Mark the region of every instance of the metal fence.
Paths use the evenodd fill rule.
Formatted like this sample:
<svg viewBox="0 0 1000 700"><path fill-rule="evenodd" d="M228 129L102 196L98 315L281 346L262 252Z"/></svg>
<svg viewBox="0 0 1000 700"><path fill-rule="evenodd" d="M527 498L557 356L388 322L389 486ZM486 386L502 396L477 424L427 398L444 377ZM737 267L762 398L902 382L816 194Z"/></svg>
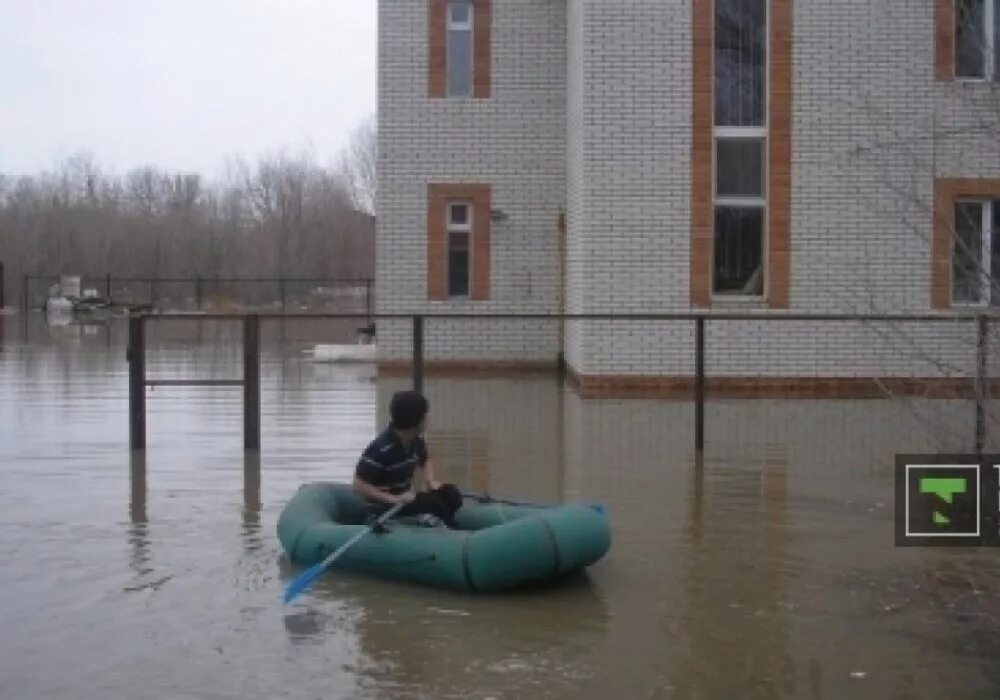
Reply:
<svg viewBox="0 0 1000 700"><path fill-rule="evenodd" d="M244 399L244 448L260 448L260 387L261 323L274 321L317 322L374 320L378 325L393 324L407 326L408 346L403 362L396 358L384 364L406 371L414 388L423 390L426 374L441 365L427 348L436 344L435 334L447 324L464 323L477 334L488 324L501 322L554 323L562 334L567 324L598 324L647 329L680 324L691 331L690 355L681 364L691 369L678 381L676 375L661 383L656 376L618 377L628 395L647 398L666 397L691 401L693 413L692 437L696 454L704 450L706 404L716 399L758 398L760 386L786 393L787 399L815 395L837 399L848 396L829 384L829 377L804 375L794 388L764 378L757 383L728 373L719 357L733 357L722 329L741 323L779 324L814 323L826 328L842 324L866 324L877 328L915 324L951 324L951 349L962 357L954 367L939 367L940 376L930 379L898 375L890 383L859 375L838 378L850 393L864 398L904 396L959 399L972 409L957 422L978 453L983 450L987 440L988 413L1000 384L997 380L998 368L995 334L1000 327L1000 316L983 313L916 315L708 313L644 314L441 314L267 313L255 314L209 313L196 316L163 314L137 316L130 319L128 357L130 365L130 438L133 449L145 449L145 386L242 386ZM215 322L240 322L244 378L219 380L178 378L147 380L145 368L146 325L158 321ZM602 385L588 386L586 376L572 376L560 352L547 362L564 382L575 383L583 398L614 396L614 391L602 394ZM481 373L486 376L503 366L483 360ZM479 361L474 356L461 366L474 369ZM677 358L661 358L679 367ZM780 353L772 362L781 363ZM991 414L989 423L998 421Z"/></svg>
<svg viewBox="0 0 1000 700"><path fill-rule="evenodd" d="M222 311L253 310L342 310L346 307L354 309L360 302L369 314L374 308L374 280L370 278L296 278L158 277L120 277L109 274L80 277L81 292L88 290L114 305L174 310L200 310L205 309ZM24 311L41 308L53 287L60 284L61 275L24 275L22 282L21 304ZM2 270L0 270L0 290L2 290Z"/></svg>

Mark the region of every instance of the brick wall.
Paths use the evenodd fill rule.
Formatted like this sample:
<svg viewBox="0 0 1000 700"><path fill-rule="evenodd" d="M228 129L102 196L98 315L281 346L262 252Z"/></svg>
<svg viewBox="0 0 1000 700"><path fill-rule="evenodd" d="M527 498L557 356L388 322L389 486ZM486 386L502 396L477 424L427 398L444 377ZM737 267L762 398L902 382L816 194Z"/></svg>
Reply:
<svg viewBox="0 0 1000 700"><path fill-rule="evenodd" d="M379 3L379 130L377 250L377 310L381 313L558 311L558 221L565 202L565 121L566 75L565 5L544 0L509 0L491 3L492 68L489 98L446 99L428 97L429 2L384 0ZM429 301L427 278L427 192L429 183L489 184L493 206L508 214L508 220L491 224L489 301ZM475 327L465 322L440 323L428 329L426 358L546 359L554 361L560 347L558 325L514 322ZM380 352L389 360L409 357L409 325L384 321L379 324Z"/></svg>
<svg viewBox="0 0 1000 700"><path fill-rule="evenodd" d="M801 2L792 3L792 164L789 308L802 312L929 312L933 181L944 176L993 177L1000 168L1000 112L988 86L934 82L934 3ZM570 184L571 234L576 253L601 265L573 278L583 311L669 311L689 308L690 204L691 34L692 2L635 2L583 4L569 24L581 37L578 52L593 58L575 74L581 87L582 137L574 138L573 108L574 72L570 73ZM719 324L710 324L708 371L718 376L937 376L972 372L974 327L943 324L872 329L854 324ZM687 374L693 371L693 332L688 324L625 324L589 323L577 332L582 348L573 367L584 374ZM714 302L713 311L740 311L743 306ZM989 123L992 135L976 129Z"/></svg>
<svg viewBox="0 0 1000 700"><path fill-rule="evenodd" d="M566 186L565 309L566 313L583 313L588 306L586 296L589 261L585 253L587 212L585 206L588 201L585 189L586 181L584 167L584 90L586 85L584 56L585 28L584 4L579 2L567 3L567 99L566 132L567 163ZM570 365L581 368L585 366L585 339L581 324L570 322L565 327L565 358Z"/></svg>
<svg viewBox="0 0 1000 700"><path fill-rule="evenodd" d="M690 3L686 0L626 0L614 3L586 0L570 3L569 26L568 192L567 299L570 312L643 312L687 308L690 192L687 166L690 143ZM567 359L574 368L587 373L609 371L623 359L604 356L599 345L613 334L610 327L590 323L568 325ZM625 349L646 352L640 344Z"/></svg>
<svg viewBox="0 0 1000 700"><path fill-rule="evenodd" d="M493 3L493 87L491 100L427 100L425 4L382 2L380 77L379 300L381 311L468 310L558 311L558 215L566 206L566 311L586 313L684 311L691 309L692 1L684 0L573 1L514 0ZM791 2L791 149L789 309L799 312L924 313L930 311L933 184L939 178L1000 177L1000 111L990 86L935 80L935 2ZM885 333L855 326L775 323L711 325L709 370L719 376L931 376L970 373L975 356L967 350L973 328L934 323ZM512 215L492 230L491 300L485 304L427 303L424 267L426 182L491 182L494 204ZM564 335L566 358L577 373L614 375L689 374L694 370L691 324L567 323ZM429 356L537 359L554 355L560 343L558 325L493 324L477 336L455 322L431 347ZM380 328L382 346L395 356L408 351L409 329ZM744 307L715 301L711 311L734 311Z"/></svg>

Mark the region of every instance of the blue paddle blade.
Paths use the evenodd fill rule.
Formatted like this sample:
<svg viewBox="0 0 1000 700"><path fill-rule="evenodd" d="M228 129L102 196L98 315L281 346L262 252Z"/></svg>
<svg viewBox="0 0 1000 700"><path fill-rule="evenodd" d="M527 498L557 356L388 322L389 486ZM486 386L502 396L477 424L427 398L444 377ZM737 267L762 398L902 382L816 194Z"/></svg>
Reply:
<svg viewBox="0 0 1000 700"><path fill-rule="evenodd" d="M301 574L287 586L283 598L284 603L286 604L296 597L308 587L324 570L324 561L314 565Z"/></svg>
<svg viewBox="0 0 1000 700"><path fill-rule="evenodd" d="M363 537L372 532L374 528L388 520L403 508L405 504L401 502L394 505L377 519L373 524L363 529L342 545L337 550L322 561L312 566L292 582L287 588L283 597L286 604L304 590L340 556Z"/></svg>

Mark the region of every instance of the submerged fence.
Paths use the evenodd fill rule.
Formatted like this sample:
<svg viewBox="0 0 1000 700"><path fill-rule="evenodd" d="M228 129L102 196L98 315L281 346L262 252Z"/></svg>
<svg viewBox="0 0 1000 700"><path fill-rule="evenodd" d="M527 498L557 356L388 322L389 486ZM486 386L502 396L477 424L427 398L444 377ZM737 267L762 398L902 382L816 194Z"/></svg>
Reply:
<svg viewBox="0 0 1000 700"><path fill-rule="evenodd" d="M340 309L345 301L362 302L367 313L372 311L374 300L374 280L370 278L302 278L288 277L256 278L220 277L121 277L108 274L97 276L81 276L81 290L92 289L102 298L114 304L183 310L220 309L246 307L282 309L298 308ZM48 296L50 287L60 283L61 277L56 275L25 275L22 280L21 305L24 311L41 308ZM0 284L0 300L2 300L2 284Z"/></svg>
<svg viewBox="0 0 1000 700"><path fill-rule="evenodd" d="M584 398L668 398L692 401L694 449L700 454L706 442L705 412L710 399L736 399L778 395L785 398L865 398L903 396L970 399L972 410L958 428L981 453L987 441L987 415L1000 386L1000 359L997 352L1000 317L990 314L912 315L701 313L651 314L413 314L299 313L225 314L210 313L198 315L162 314L136 316L129 320L129 357L130 445L135 449L146 448L145 389L149 386L238 386L243 388L244 448L260 449L260 391L261 323L291 320L321 323L375 320L378 324L380 366L392 373L405 373L415 389L422 390L428 371L451 370L488 375L519 367L539 369L550 366ZM176 378L149 380L146 375L146 330L151 321L240 322L243 378L205 379ZM847 330L856 326L880 329L893 326L939 329L942 348L912 347L909 360L934 369L933 376L907 375L904 361L896 362L889 377L872 376L871 348L860 346L843 357L857 365L831 378L819 363L808 367L808 350L794 349L795 336L819 328L816 348L841 333L840 343L849 351L855 339ZM545 362L496 362L485 357L492 344L486 329L497 324L549 325L559 343ZM603 364L566 358L564 341L578 325L595 329L632 328L618 345L641 346L643 363L620 373L615 342L591 333L605 344ZM460 323L474 342L465 348L465 360L441 360L440 353L464 352L456 343L455 326ZM740 370L754 363L755 342L757 354L777 367L778 371ZM883 360L892 364L900 351L892 337L886 341ZM524 352L536 352L532 337L524 338ZM915 331L908 340L923 342ZM769 327L774 332L760 333L760 327Z"/></svg>

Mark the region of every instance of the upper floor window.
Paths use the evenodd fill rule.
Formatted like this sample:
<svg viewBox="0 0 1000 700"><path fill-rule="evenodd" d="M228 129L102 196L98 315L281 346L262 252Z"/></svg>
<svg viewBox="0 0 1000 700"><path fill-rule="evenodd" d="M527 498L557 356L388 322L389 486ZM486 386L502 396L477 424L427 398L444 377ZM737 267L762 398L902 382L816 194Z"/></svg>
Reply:
<svg viewBox="0 0 1000 700"><path fill-rule="evenodd" d="M492 10L493 0L428 0L428 98L470 98L487 99L491 97L492 45Z"/></svg>
<svg viewBox="0 0 1000 700"><path fill-rule="evenodd" d="M472 92L473 60L473 6L471 0L453 0L448 3L447 18L447 96L470 96Z"/></svg>
<svg viewBox="0 0 1000 700"><path fill-rule="evenodd" d="M1000 32L1000 0L955 0L955 74L961 78L968 78L993 80L1000 76L1000 60L998 62L997 37Z"/></svg>
<svg viewBox="0 0 1000 700"><path fill-rule="evenodd" d="M766 123L766 59L767 35L766 0L715 0L715 47L714 64L715 126L764 127Z"/></svg>
<svg viewBox="0 0 1000 700"><path fill-rule="evenodd" d="M767 111L766 86L767 60L767 0L715 0L714 112L715 176L714 198L715 210L712 290L714 294L758 297L764 294L763 273L765 244Z"/></svg>

